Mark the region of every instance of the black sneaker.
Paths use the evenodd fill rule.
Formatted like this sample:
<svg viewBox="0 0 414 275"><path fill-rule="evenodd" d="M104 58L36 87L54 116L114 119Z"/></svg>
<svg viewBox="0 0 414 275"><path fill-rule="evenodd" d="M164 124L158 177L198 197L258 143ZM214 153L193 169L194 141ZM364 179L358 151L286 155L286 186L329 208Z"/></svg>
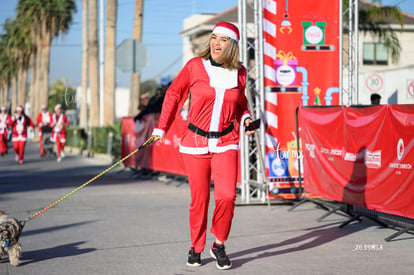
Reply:
<svg viewBox="0 0 414 275"><path fill-rule="evenodd" d="M216 259L216 265L218 269L223 270L231 268L231 262L227 255L226 254L224 244L220 245L217 245L214 241L213 244L210 250L210 253L213 258Z"/></svg>
<svg viewBox="0 0 414 275"><path fill-rule="evenodd" d="M187 265L196 267L197 266L201 266L201 259L200 254L202 253L195 253L194 247L191 247L190 251L189 249Z"/></svg>

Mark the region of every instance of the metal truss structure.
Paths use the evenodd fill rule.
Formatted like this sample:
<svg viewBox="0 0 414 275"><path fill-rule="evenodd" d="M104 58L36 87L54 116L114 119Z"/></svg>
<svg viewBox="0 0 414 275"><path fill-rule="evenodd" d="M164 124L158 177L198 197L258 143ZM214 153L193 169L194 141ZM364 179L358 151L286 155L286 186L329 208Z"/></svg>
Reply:
<svg viewBox="0 0 414 275"><path fill-rule="evenodd" d="M347 9L342 12L342 17L340 21L343 25L340 27L341 41L340 40L342 51L340 57L341 64L340 75L341 104L349 106L358 104L358 76L359 72L358 67L359 66L358 61L359 46L358 29L359 22L358 15L358 0L349 0ZM344 33L348 35L347 45L344 47L343 43L344 41ZM343 81L345 77L347 77L347 82ZM347 63L343 61L347 59ZM341 5L343 4L341 0Z"/></svg>
<svg viewBox="0 0 414 275"><path fill-rule="evenodd" d="M248 80L246 86L246 95L249 100L249 108L255 118L261 118L264 126L264 103L265 91L264 87L263 54L263 0L238 0L238 11L240 35L240 57L248 72ZM264 127L261 127L254 137L241 136L241 203L248 204L269 202L268 195L268 182L265 165L265 134ZM348 8L342 12L341 25L344 18L347 22L340 26L340 33L341 37L340 46L342 49L340 56L340 75L341 105L353 105L358 103L358 8L358 0L349 0ZM254 16L254 20L253 24L248 24L247 19L249 11L253 10ZM348 36L348 44L344 48L343 34L344 30ZM343 81L344 77L347 77L347 82ZM342 61L347 59L347 63ZM340 5L343 4L341 0Z"/></svg>
<svg viewBox="0 0 414 275"><path fill-rule="evenodd" d="M246 85L246 93L249 103L249 107L255 120L259 118L262 120L262 127L258 130L254 136L241 136L241 203L261 203L266 202L268 191L267 179L264 160L264 144L265 136L263 116L264 110L264 94L263 49L263 0L255 1L239 0L238 6L239 8L239 20L241 51L241 60L247 70L248 79ZM254 12L254 24L248 24L247 19L249 10ZM248 9L248 4L251 9Z"/></svg>

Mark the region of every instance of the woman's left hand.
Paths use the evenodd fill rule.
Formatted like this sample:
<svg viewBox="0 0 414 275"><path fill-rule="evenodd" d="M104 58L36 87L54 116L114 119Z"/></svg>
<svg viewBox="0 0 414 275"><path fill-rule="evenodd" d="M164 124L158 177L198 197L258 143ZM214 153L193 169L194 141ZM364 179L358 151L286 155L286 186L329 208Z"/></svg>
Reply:
<svg viewBox="0 0 414 275"><path fill-rule="evenodd" d="M254 122L251 120L253 119L248 118L244 120L244 124L246 127L250 125L250 123ZM245 135L251 135L255 133L257 131L255 130L250 130L249 132L249 130L245 132Z"/></svg>

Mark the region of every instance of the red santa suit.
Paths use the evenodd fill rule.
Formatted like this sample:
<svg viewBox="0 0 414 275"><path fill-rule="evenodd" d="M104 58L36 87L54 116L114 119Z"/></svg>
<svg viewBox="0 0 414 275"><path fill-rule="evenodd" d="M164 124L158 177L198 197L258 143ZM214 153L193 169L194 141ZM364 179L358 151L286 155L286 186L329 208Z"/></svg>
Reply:
<svg viewBox="0 0 414 275"><path fill-rule="evenodd" d="M44 126L48 126L52 127L52 115L50 112L46 111L47 112L40 112L37 117L37 122L39 138L39 147L40 153L41 155L45 155L45 151L43 147L43 143L42 128Z"/></svg>
<svg viewBox="0 0 414 275"><path fill-rule="evenodd" d="M250 116L245 95L246 69L242 66L237 70L231 70L212 65L210 61L198 57L192 59L186 64L167 91L158 125L153 131L153 135L163 136L170 126L177 112L191 92L190 109L188 115L189 126L184 133L180 142L180 151L183 155L191 191L190 221L191 237L195 252L199 253L204 249L206 237L207 218L210 190L210 182L212 177L215 183L214 194L216 205L214 212L211 231L217 239L223 242L227 240L230 230L235 205L237 172L237 156L239 145L239 128L241 123Z"/></svg>
<svg viewBox="0 0 414 275"><path fill-rule="evenodd" d="M4 112L0 113L0 154L3 155L8 152L8 146L7 142L8 132L8 127L10 127L12 123L12 121L11 116L6 113L2 113Z"/></svg>
<svg viewBox="0 0 414 275"><path fill-rule="evenodd" d="M16 116L13 121L12 126L12 139L14 148L16 155L16 159L19 163L23 163L24 159L24 153L25 145L27 140L30 135L33 135L33 131L34 125L32 121L29 117L22 114L21 116Z"/></svg>
<svg viewBox="0 0 414 275"><path fill-rule="evenodd" d="M52 141L56 143L56 144L57 151L59 159L62 155L62 152L64 148L66 140L66 129L69 125L69 121L66 115L62 113L61 112L58 116L55 112L52 116L52 121L53 129L52 133L51 140Z"/></svg>

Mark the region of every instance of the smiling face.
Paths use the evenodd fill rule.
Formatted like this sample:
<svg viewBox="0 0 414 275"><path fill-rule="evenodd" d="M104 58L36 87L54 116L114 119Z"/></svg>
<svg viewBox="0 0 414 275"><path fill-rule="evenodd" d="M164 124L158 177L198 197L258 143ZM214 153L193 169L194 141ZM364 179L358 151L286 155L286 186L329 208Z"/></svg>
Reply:
<svg viewBox="0 0 414 275"><path fill-rule="evenodd" d="M230 42L230 38L227 36L219 34L212 34L210 41L210 51L212 59L218 63L224 63L220 60L222 60L224 50L228 47Z"/></svg>

